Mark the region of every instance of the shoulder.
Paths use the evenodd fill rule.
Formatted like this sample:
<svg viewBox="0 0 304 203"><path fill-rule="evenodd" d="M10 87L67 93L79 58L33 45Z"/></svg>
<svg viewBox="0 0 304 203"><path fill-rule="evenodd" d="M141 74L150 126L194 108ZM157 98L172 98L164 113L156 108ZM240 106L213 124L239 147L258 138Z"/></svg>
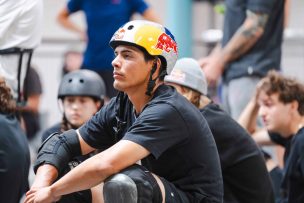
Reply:
<svg viewBox="0 0 304 203"><path fill-rule="evenodd" d="M42 141L43 141L48 138L48 136L52 134L53 133L57 132L60 133L61 129L60 131L61 126L60 128L60 123L58 123L49 128L45 130L42 134Z"/></svg>

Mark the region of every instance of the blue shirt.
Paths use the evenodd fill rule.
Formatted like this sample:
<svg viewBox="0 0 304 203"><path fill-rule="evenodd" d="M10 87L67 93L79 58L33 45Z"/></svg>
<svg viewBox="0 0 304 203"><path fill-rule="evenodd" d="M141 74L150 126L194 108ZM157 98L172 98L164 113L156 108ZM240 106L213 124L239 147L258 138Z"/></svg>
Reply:
<svg viewBox="0 0 304 203"><path fill-rule="evenodd" d="M226 0L226 6L222 46L225 46L246 19L246 11L249 10L255 12L269 14L269 18L262 36L249 51L236 60L229 63L225 68L223 79L226 83L233 79L246 76L254 75L264 77L270 69L280 70L281 52L281 48L283 33L284 0Z"/></svg>
<svg viewBox="0 0 304 203"><path fill-rule="evenodd" d="M109 42L112 36L117 29L124 24L129 21L132 15L137 12L142 14L149 6L142 0L69 0L67 6L68 10L70 14L79 11L83 11L86 17L87 29L88 43L84 55L83 67L89 69L97 71L106 70L112 70L112 67L111 63L114 57L113 51L109 45Z"/></svg>

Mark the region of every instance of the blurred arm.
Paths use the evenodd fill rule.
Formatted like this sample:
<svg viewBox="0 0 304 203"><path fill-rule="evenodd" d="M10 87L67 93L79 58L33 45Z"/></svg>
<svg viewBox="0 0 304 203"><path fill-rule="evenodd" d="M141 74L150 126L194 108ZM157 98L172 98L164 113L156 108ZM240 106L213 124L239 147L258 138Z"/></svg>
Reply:
<svg viewBox="0 0 304 203"><path fill-rule="evenodd" d="M162 22L154 10L155 9L149 8L147 9L146 9L142 15L143 18L147 20L152 21L157 23L162 24Z"/></svg>
<svg viewBox="0 0 304 203"><path fill-rule="evenodd" d="M70 14L66 6L58 13L57 18L58 23L67 29L72 31L78 33L81 38L85 40L86 39L86 35L85 31L80 28L70 20L69 15L70 17Z"/></svg>
<svg viewBox="0 0 304 203"><path fill-rule="evenodd" d="M266 26L268 19L268 14L260 13L256 13L249 10L247 10L247 16L244 22L231 39L226 46L222 48L221 53L223 57L223 59L226 63L233 60L237 59L244 54L253 47L257 40L263 35L265 26Z"/></svg>
<svg viewBox="0 0 304 203"><path fill-rule="evenodd" d="M251 134L255 133L257 129L257 124L256 124L258 116L259 107L256 101L255 102L255 98L252 98L247 105L243 111L238 119L238 123L243 127Z"/></svg>

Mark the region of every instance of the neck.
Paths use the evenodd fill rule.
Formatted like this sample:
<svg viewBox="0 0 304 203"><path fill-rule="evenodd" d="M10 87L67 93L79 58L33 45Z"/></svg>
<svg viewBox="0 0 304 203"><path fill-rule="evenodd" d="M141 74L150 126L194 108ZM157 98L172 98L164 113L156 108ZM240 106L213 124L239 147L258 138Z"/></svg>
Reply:
<svg viewBox="0 0 304 203"><path fill-rule="evenodd" d="M293 124L291 130L293 135L297 133L300 129L304 127L304 117L300 116L302 117L300 117L297 119L296 119L293 121L294 125Z"/></svg>
<svg viewBox="0 0 304 203"><path fill-rule="evenodd" d="M301 121L298 125L298 130L296 131L298 131L302 128L304 127L304 118L302 117Z"/></svg>
<svg viewBox="0 0 304 203"><path fill-rule="evenodd" d="M211 101L207 96L202 95L200 100L200 104L199 109L201 109L208 105Z"/></svg>
<svg viewBox="0 0 304 203"><path fill-rule="evenodd" d="M138 88L136 91L130 91L126 92L130 100L133 105L136 112L136 114L142 113L141 112L146 104L150 101L153 96L155 90L160 84L159 82L155 87L152 92L152 96L150 96L146 95L147 88L146 87L139 90Z"/></svg>

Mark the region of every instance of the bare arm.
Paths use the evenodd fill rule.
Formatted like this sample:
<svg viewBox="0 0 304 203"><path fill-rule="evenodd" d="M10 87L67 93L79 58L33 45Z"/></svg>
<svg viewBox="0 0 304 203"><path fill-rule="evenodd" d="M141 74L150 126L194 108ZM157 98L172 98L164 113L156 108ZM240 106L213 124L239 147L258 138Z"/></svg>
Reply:
<svg viewBox="0 0 304 203"><path fill-rule="evenodd" d="M264 29L268 20L268 16L267 14L259 13L255 13L249 10L247 10L247 16L244 22L231 39L226 46L222 48L222 54L224 58L224 61L227 62L237 59L248 51L264 33Z"/></svg>
<svg viewBox="0 0 304 203"><path fill-rule="evenodd" d="M17 109L19 110L29 112L31 112L38 113L39 109L40 98L40 94L34 94L36 95L32 95L28 97L26 106L22 106Z"/></svg>
<svg viewBox="0 0 304 203"><path fill-rule="evenodd" d="M56 201L63 195L82 190L94 187L96 185L102 182L108 177L133 164L145 157L149 155L149 151L137 144L133 142L125 140L122 140L117 143L108 149L88 159L80 164L59 180L49 187L44 188L39 190L36 194L28 197L25 203L33 202L35 198L35 202L52 202Z"/></svg>
<svg viewBox="0 0 304 203"><path fill-rule="evenodd" d="M208 81L211 85L217 82L223 71L227 63L237 59L249 51L254 45L259 38L263 35L265 26L267 22L268 18L268 14L257 13L247 10L247 16L244 22L241 26L236 32L227 44L223 48L219 45L215 48L210 56L200 59L199 62L205 73L206 77Z"/></svg>
<svg viewBox="0 0 304 203"><path fill-rule="evenodd" d="M162 22L158 16L155 12L154 9L150 8L146 9L142 15L143 18L150 21L156 22L162 24Z"/></svg>
<svg viewBox="0 0 304 203"><path fill-rule="evenodd" d="M72 31L78 33L81 38L85 40L86 40L86 35L85 31L80 28L72 22L69 18L70 14L66 6L58 13L57 18L58 23L67 29Z"/></svg>
<svg viewBox="0 0 304 203"><path fill-rule="evenodd" d="M43 164L45 165L41 165L37 170L33 185L32 184L31 190L26 194L30 194L34 192L38 189L44 187L49 186L55 181L58 176L58 170L53 165L47 164ZM81 137L78 131L78 129L76 132L79 139L80 144L81 148L82 154L87 154L95 149L91 147L81 138Z"/></svg>
<svg viewBox="0 0 304 203"><path fill-rule="evenodd" d="M243 111L238 119L238 123L243 127L251 134L255 132L256 132L257 125L256 124L258 115L259 107L256 101L255 102L255 98L252 98L247 105Z"/></svg>

